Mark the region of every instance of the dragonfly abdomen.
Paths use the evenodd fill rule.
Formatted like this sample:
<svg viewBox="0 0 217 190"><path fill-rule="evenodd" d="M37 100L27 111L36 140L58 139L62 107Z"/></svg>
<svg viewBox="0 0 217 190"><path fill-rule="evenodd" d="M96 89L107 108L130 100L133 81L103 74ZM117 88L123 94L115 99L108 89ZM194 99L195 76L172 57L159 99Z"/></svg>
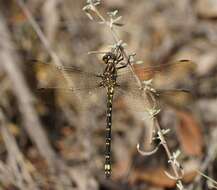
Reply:
<svg viewBox="0 0 217 190"><path fill-rule="evenodd" d="M111 173L111 135L112 119L112 105L113 101L114 89L112 88L108 88L107 97L107 113L106 118L107 116L106 133L106 141L105 158L105 175L106 177L110 177Z"/></svg>

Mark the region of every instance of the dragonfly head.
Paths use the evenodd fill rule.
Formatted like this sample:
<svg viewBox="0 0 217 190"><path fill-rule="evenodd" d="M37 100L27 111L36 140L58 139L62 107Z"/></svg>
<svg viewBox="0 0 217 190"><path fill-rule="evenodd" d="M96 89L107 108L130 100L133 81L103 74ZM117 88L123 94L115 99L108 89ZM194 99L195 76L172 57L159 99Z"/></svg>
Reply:
<svg viewBox="0 0 217 190"><path fill-rule="evenodd" d="M109 52L105 54L102 59L106 65L108 62L112 62L116 60L116 55L114 54L115 53Z"/></svg>

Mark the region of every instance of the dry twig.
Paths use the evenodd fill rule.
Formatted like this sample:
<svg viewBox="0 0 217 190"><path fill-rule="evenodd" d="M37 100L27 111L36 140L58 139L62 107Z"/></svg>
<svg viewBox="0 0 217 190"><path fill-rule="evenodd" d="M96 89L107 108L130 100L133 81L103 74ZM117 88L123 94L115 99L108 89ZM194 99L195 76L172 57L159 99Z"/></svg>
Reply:
<svg viewBox="0 0 217 190"><path fill-rule="evenodd" d="M8 162L11 175L11 177L9 179L13 177L14 178L13 181L15 185L21 189L28 189L35 190L39 189L34 181L34 180L31 175L28 168L27 163L24 158L17 145L15 138L11 134L7 128L6 118L4 116L1 110L0 111L0 128L3 139L8 153ZM5 171L8 172L8 170Z"/></svg>
<svg viewBox="0 0 217 190"><path fill-rule="evenodd" d="M23 11L27 18L29 22L38 36L42 43L46 49L48 53L51 57L56 67L60 67L63 65L61 59L53 49L48 40L42 31L37 23L29 10L26 6L23 0L17 0L17 2ZM87 176L84 174L80 174L83 176L79 176L74 174L75 173L74 171L70 171L71 172L70 176L72 176L73 180L76 181L76 186L77 184L78 188L82 190L83 189L85 190L89 184L88 184L90 180L85 179L87 178ZM91 149L89 139L87 136L83 137L85 135L78 135L79 137L83 139L83 143L87 150L89 157L91 153ZM67 167L65 165L62 161L58 160L58 169L60 169L61 170L57 172L62 172L62 170L68 173L69 171ZM71 81L67 75L68 74L65 74L64 70L61 70L64 77L67 83L70 88L73 88L73 81ZM83 126L87 125L87 123L85 119L83 119L85 118L81 119L81 126ZM60 179L62 179L66 181L68 177L62 173L62 175ZM85 130L84 127L80 127L79 131L82 132ZM70 185L70 181L68 178L67 187L71 188ZM89 181L87 183L83 183L84 179L85 180ZM88 177L89 178L91 179L93 178Z"/></svg>
<svg viewBox="0 0 217 190"><path fill-rule="evenodd" d="M24 121L25 127L28 133L37 146L40 152L51 166L55 157L56 157L48 141L44 131L35 111L33 107L34 100L33 96L29 90L20 70L18 66L19 58L15 51L12 50L14 46L10 40L9 32L4 21L4 17L0 16L0 35L2 34L6 35L8 33L7 38L4 38L1 43L0 52L1 67L5 70L13 85L12 89L16 95L19 103L19 107L23 117Z"/></svg>
<svg viewBox="0 0 217 190"><path fill-rule="evenodd" d="M17 97L18 103L19 103L19 107L23 117L24 123L25 128L31 139L36 145L38 149L41 154L46 160L52 173L58 171L58 176L63 175L62 169L66 168L62 162L58 159L56 154L53 150L50 144L37 115L33 107L33 96L29 90L20 70L17 63L20 61L19 57L16 53L13 48L14 46L12 42L10 41L9 32L4 21L4 17L0 16L0 34L7 35L7 37L2 40L0 48L0 55L1 65L4 69L13 84L13 88L12 89Z"/></svg>

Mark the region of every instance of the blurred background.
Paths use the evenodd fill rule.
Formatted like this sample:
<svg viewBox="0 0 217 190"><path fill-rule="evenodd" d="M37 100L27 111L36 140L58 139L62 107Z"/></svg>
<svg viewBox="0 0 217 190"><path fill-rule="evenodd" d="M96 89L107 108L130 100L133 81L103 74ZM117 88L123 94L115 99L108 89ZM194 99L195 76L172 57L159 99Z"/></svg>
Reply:
<svg viewBox="0 0 217 190"><path fill-rule="evenodd" d="M164 148L160 147L156 153L149 156L143 156L135 149L139 142L146 151L154 149L154 142L150 146L146 135L150 133L151 119L129 109L128 102L121 97L117 100L113 110L112 143L112 175L110 180L104 179L104 158L106 114L106 97L102 95L94 97L83 96L78 93L79 102L70 92L63 93L57 89L51 89L39 94L36 87L40 83L65 83L64 78L52 72L51 68L37 68L32 65L32 60L38 60L51 64L60 60L67 66L77 66L86 71L96 70L102 66L101 58L96 55L88 55L89 51L104 49L114 43L111 33L108 28L89 19L81 9L85 6L86 1L71 0L27 0L23 5L21 0L0 0L0 125L0 187L5 190L26 189L65 189L92 190L103 189L119 190L123 189L142 190L153 190L176 189L176 182L165 175L165 171L173 175ZM173 81L173 86L186 88L191 91L193 97L190 102L173 93L173 99L165 97L161 112L158 119L161 127L171 131L165 137L171 152L180 150L181 154L178 160L184 169L183 183L187 189L212 189L213 187L206 179L200 178L197 169L214 179L217 179L217 162L216 158L217 142L217 87L217 1L213 0L103 0L98 8L101 14L108 18L107 12L117 9L123 18L121 22L125 25L117 29L119 38L127 43L126 51L130 53L136 53L136 60L141 60L148 66L164 64L182 59L188 59L198 65L192 77L186 76L181 72L175 72L167 73L165 81L161 79L156 85L167 88L168 77ZM82 82L76 78L71 80L77 85L82 85L86 82L84 77ZM41 29L45 37L41 39L39 30L34 29Z"/></svg>

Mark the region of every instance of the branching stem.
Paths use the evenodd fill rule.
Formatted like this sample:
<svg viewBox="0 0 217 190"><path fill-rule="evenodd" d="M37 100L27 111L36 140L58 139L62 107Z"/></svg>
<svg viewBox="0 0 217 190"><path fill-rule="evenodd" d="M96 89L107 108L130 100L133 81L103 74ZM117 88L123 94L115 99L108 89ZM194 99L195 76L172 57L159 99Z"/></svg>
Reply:
<svg viewBox="0 0 217 190"><path fill-rule="evenodd" d="M178 161L174 157L171 151L170 151L167 143L161 128L158 121L157 117L154 117L157 115L154 115L152 119L154 120L154 125L158 132L158 137L160 140L166 152L167 156L169 160L168 162L171 164L172 169L175 176L173 177L176 181L177 188L181 190L185 190L184 189L181 179L183 177L179 175L180 171L179 173L180 168L178 168L176 163L178 163ZM101 21L101 23L105 24L109 29L110 30L115 42L115 44L118 44L123 41L121 40L120 40L113 26L111 20L109 23L98 10L97 7L92 4L91 3L90 9L98 16ZM131 63L135 63L135 62L134 58L128 65L136 80L140 88L143 89L143 85L141 81L135 73ZM151 102L149 96L149 95L145 90L144 92L144 98L147 98L148 101L147 101L149 105L147 105L147 107L151 107L153 103L154 102L157 106L157 100L151 96L153 102ZM129 59L129 55L127 53L124 48L122 48L122 52L125 59L127 60Z"/></svg>

